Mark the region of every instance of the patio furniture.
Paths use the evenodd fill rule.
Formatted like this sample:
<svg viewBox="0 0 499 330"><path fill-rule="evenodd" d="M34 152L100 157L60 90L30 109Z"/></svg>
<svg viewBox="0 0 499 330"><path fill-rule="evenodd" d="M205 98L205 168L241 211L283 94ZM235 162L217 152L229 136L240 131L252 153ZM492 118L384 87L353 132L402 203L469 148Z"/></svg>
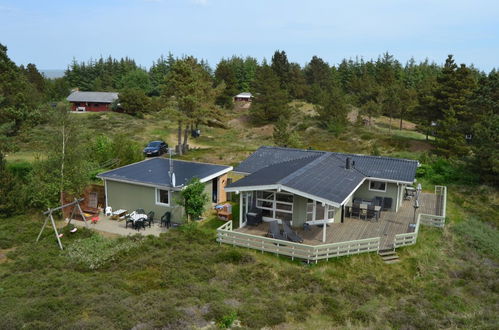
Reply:
<svg viewBox="0 0 499 330"><path fill-rule="evenodd" d="M246 213L246 220L248 225L256 226L263 222L262 216L261 209L255 208L253 208L250 212Z"/></svg>
<svg viewBox="0 0 499 330"><path fill-rule="evenodd" d="M383 201L382 210L387 210L391 209L392 205L392 203L393 199L389 197L385 197L384 199L383 197Z"/></svg>
<svg viewBox="0 0 499 330"><path fill-rule="evenodd" d="M151 211L147 214L147 218L146 220L149 226L150 228L151 226L151 224L154 223L154 214L156 214L152 211Z"/></svg>
<svg viewBox="0 0 499 330"><path fill-rule="evenodd" d="M118 209L111 213L112 216L116 216L120 218L124 216L126 214L127 210L123 209Z"/></svg>
<svg viewBox="0 0 499 330"><path fill-rule="evenodd" d="M133 229L134 225L134 221L133 218L130 217L130 215L126 215L125 218L125 228L129 227L128 226L129 223Z"/></svg>
<svg viewBox="0 0 499 330"><path fill-rule="evenodd" d="M376 196L373 201L373 205L382 207L383 205L383 198L378 196Z"/></svg>
<svg viewBox="0 0 499 330"><path fill-rule="evenodd" d="M171 212L167 211L161 218L160 222L160 226L162 226L164 223L166 227L169 228L171 227Z"/></svg>
<svg viewBox="0 0 499 330"><path fill-rule="evenodd" d="M367 211L366 218L368 219L372 219L374 218L377 222L378 218L378 214L376 210L374 205L368 205L367 207Z"/></svg>
<svg viewBox="0 0 499 330"><path fill-rule="evenodd" d="M145 213L144 209L140 208L138 209L136 209L135 213L141 214L145 214Z"/></svg>
<svg viewBox="0 0 499 330"><path fill-rule="evenodd" d="M140 228L144 228L144 230L146 229L145 226L146 218L141 218L139 219L134 221L134 229L138 230L139 232L140 230Z"/></svg>
<svg viewBox="0 0 499 330"><path fill-rule="evenodd" d="M351 206L350 216L353 217L358 217L360 220L360 204L353 204L352 208Z"/></svg>
<svg viewBox="0 0 499 330"><path fill-rule="evenodd" d="M408 186L408 187L405 188L405 192L404 197L405 200L412 200L412 198L416 196L416 192L417 192L416 188Z"/></svg>
<svg viewBox="0 0 499 330"><path fill-rule="evenodd" d="M294 232L290 226L287 221L282 221L283 226L284 230L284 236L289 240L293 242L303 243L304 240L298 234Z"/></svg>
<svg viewBox="0 0 499 330"><path fill-rule="evenodd" d="M222 205L218 205L214 208L216 209L218 218L225 221L232 220L232 205L228 203Z"/></svg>
<svg viewBox="0 0 499 330"><path fill-rule="evenodd" d="M277 239L286 240L286 237L281 233L278 222L275 220L269 222L269 229L267 235L267 237L269 237Z"/></svg>
<svg viewBox="0 0 499 330"><path fill-rule="evenodd" d="M112 208L109 206L105 208L105 215L107 216L111 216L113 211L112 212Z"/></svg>
<svg viewBox="0 0 499 330"><path fill-rule="evenodd" d="M360 203L359 210L359 218L365 217L363 218L367 220L367 212L368 204L362 203L361 205Z"/></svg>

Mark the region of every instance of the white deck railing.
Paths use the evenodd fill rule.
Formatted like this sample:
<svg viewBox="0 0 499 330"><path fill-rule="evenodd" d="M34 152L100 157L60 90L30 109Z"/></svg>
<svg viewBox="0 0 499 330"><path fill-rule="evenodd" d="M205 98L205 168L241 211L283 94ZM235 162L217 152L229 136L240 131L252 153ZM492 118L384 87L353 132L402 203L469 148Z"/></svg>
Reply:
<svg viewBox="0 0 499 330"><path fill-rule="evenodd" d="M335 243L316 245L310 245L297 243L234 231L232 221L228 221L217 229L217 242L255 249L264 252L268 252L295 258L306 260L310 262L337 257L369 252L375 252L379 251L381 238L379 237ZM394 248L416 244L420 224L438 227L443 227L445 223L447 188L444 186L435 186L435 192L437 199L437 213L442 213L438 215L422 214L418 214L415 226L413 232L394 235ZM439 208L442 212L438 212Z"/></svg>
<svg viewBox="0 0 499 330"><path fill-rule="evenodd" d="M232 220L220 226L217 230L217 242L255 249L264 252L268 252L291 257L292 259L297 258L317 262L318 260L331 258L368 252L378 251L380 244L380 237L336 243L317 245L310 245L297 243L271 238L232 231Z"/></svg>
<svg viewBox="0 0 499 330"><path fill-rule="evenodd" d="M400 234L395 235L394 244L394 248L410 245L416 244L420 224L430 226L436 227L443 228L445 224L446 210L447 188L446 186L435 186L436 204L436 213L441 213L435 215L422 213L418 214L414 232L410 233L406 233Z"/></svg>

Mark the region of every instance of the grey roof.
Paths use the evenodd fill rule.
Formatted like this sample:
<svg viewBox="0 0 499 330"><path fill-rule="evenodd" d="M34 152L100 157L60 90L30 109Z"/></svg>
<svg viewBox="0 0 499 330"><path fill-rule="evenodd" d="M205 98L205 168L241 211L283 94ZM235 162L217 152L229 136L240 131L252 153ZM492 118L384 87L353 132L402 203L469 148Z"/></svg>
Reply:
<svg viewBox="0 0 499 330"><path fill-rule="evenodd" d="M120 181L124 181L132 183L171 187L173 186L168 173L170 167L169 163L169 159L163 158L152 158L99 174L98 178ZM173 160L173 171L175 175L177 187L186 184L192 178L196 177L201 180L222 171L229 172L232 168L229 166L211 164L191 162L178 160Z"/></svg>
<svg viewBox="0 0 499 330"><path fill-rule="evenodd" d="M114 92L89 92L75 91L70 94L66 99L70 102L88 102L107 103L111 103L118 99L118 93Z"/></svg>
<svg viewBox="0 0 499 330"><path fill-rule="evenodd" d="M232 188L254 186L273 185L277 184L337 203L342 203L345 199L364 179L369 177L404 182L413 182L418 162L411 160L383 157L307 150L273 147L261 147L237 167L235 171L251 174L235 182L227 187ZM345 169L346 157L350 157L356 164L350 169Z"/></svg>
<svg viewBox="0 0 499 330"><path fill-rule="evenodd" d="M262 146L234 169L234 171L249 174L254 172L262 168L270 165L303 158L307 158L313 156L320 156L325 152L319 151L295 149L263 146Z"/></svg>

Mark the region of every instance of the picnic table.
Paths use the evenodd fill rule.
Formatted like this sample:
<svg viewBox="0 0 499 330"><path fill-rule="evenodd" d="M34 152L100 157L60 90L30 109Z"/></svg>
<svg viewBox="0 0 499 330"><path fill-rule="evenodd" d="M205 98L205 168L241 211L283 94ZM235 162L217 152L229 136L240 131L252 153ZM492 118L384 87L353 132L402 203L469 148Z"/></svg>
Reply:
<svg viewBox="0 0 499 330"><path fill-rule="evenodd" d="M133 212L133 213L130 214L130 217L134 222L138 220L143 218L146 219L147 219L148 216L146 214L142 214Z"/></svg>
<svg viewBox="0 0 499 330"><path fill-rule="evenodd" d="M125 215L127 211L128 210L123 209L119 209L113 212L112 213L113 216L117 216L119 218L123 218Z"/></svg>

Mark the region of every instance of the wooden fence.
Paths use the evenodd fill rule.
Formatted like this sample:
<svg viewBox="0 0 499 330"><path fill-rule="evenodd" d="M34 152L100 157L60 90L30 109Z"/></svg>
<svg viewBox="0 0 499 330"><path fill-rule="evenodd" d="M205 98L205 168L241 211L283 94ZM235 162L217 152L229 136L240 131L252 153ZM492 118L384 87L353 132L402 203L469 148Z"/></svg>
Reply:
<svg viewBox="0 0 499 330"><path fill-rule="evenodd" d="M269 252L278 255L284 255L289 257L302 259L308 262L331 258L368 252L379 251L380 237L358 240L330 244L316 245L316 246L297 243L271 238L232 231L232 220L220 226L217 230L217 241L220 243L230 244L234 246L240 246L258 250L262 252Z"/></svg>

